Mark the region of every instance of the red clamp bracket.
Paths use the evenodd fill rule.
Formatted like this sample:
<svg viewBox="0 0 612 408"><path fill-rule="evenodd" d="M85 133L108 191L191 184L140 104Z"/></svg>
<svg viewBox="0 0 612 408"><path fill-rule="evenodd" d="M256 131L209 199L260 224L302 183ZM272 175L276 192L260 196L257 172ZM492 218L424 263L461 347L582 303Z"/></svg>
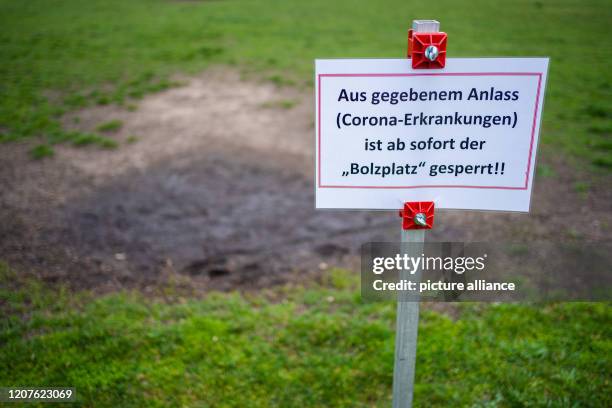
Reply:
<svg viewBox="0 0 612 408"><path fill-rule="evenodd" d="M408 31L408 47L407 58L411 59L413 69L438 69L445 68L447 43L447 34L443 32L439 32L439 23L434 20L415 20L413 23L413 28Z"/></svg>
<svg viewBox="0 0 612 408"><path fill-rule="evenodd" d="M405 202L403 210L399 210L399 216L403 218L402 227L404 230L417 229L432 229L434 222L434 211L435 209L434 202L430 201L423 202Z"/></svg>

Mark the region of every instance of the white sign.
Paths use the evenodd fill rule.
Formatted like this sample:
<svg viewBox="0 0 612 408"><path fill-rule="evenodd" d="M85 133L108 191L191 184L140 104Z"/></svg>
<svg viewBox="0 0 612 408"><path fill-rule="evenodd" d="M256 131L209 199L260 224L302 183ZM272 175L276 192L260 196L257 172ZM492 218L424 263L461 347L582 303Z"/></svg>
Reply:
<svg viewBox="0 0 612 408"><path fill-rule="evenodd" d="M548 58L480 58L476 59L447 59L445 69L413 70L409 59L316 60L316 162L315 179L317 208L363 209L400 209L405 201L434 201L437 208L513 211L529 212L548 63Z"/></svg>

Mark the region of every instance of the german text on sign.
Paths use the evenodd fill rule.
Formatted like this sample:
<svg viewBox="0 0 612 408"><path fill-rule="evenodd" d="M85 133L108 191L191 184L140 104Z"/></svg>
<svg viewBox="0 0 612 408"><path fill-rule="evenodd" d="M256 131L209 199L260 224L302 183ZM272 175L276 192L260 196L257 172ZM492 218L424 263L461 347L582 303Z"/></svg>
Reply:
<svg viewBox="0 0 612 408"><path fill-rule="evenodd" d="M437 208L516 211L529 211L548 62L547 58L485 58L481 59L447 59L446 68L438 70L412 70L409 60L316 60L316 208L374 209L399 209L405 201L434 201Z"/></svg>

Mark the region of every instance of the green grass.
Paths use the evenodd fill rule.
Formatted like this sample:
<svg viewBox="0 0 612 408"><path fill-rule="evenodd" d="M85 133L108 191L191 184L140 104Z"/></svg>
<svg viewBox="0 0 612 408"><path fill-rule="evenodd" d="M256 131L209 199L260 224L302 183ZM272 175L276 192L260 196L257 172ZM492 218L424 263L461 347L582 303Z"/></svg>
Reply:
<svg viewBox="0 0 612 408"><path fill-rule="evenodd" d="M287 110L291 109L297 105L298 101L296 100L289 99L285 99L283 100L274 101L263 103L261 106L264 108L278 108L282 109Z"/></svg>
<svg viewBox="0 0 612 408"><path fill-rule="evenodd" d="M96 128L97 131L102 132L106 132L110 133L118 131L123 126L123 122L119 120L112 120L107 122L99 124Z"/></svg>
<svg viewBox="0 0 612 408"><path fill-rule="evenodd" d="M165 293L172 301L151 300L129 292L95 298L88 294L46 289L36 281L21 279L1 265L0 304L4 312L0 332L0 383L4 386L72 386L77 388L78 403L66 406L127 407L233 406L238 407L333 407L389 406L392 381L395 307L394 303L365 303L360 300L356 277L334 270L322 286L280 290L272 301L262 295L212 294L201 300L184 299L170 290ZM415 405L423 407L447 406L504 407L534 406L551 407L600 407L612 405L612 388L610 381L612 346L611 311L606 303L562 303L546 305L460 305L460 317L456 321L435 312L422 312L419 334Z"/></svg>
<svg viewBox="0 0 612 408"><path fill-rule="evenodd" d="M54 156L54 150L49 146L45 144L41 144L33 148L30 152L31 156L36 159L41 159L46 157L50 157Z"/></svg>
<svg viewBox="0 0 612 408"><path fill-rule="evenodd" d="M81 0L32 0L25 2L0 0L0 78L0 141L38 136L49 145L72 139L57 121L63 113L91 104L121 104L133 106L130 101L174 85L170 78L173 73L194 73L214 63L237 65L242 69L259 73L278 85L311 84L314 57L404 57L406 30L412 18L437 18L449 35L449 55L454 56L551 56L550 79L546 95L543 143L560 148L578 165L589 162L599 168L610 169L612 161L610 137L612 89L609 65L612 49L600 41L608 37L612 8L606 0L584 0L491 2L486 0L424 2L397 0L380 2L332 1L323 0L299 1L270 0L254 1Z"/></svg>
<svg viewBox="0 0 612 408"><path fill-rule="evenodd" d="M94 134L86 133L81 133L79 132L71 139L74 146L85 146L89 145L96 144L102 147L109 148L114 148L118 146L117 142L111 139Z"/></svg>

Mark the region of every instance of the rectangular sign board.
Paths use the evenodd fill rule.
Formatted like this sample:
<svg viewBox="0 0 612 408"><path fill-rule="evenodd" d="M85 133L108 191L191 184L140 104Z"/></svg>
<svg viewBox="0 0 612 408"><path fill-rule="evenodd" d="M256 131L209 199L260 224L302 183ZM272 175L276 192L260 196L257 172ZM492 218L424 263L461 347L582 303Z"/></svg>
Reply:
<svg viewBox="0 0 612 408"><path fill-rule="evenodd" d="M445 69L413 70L409 59L372 59L316 60L316 155L315 178L316 208L357 209L400 209L405 201L434 201L437 208L529 212L548 63L548 58L461 58L447 60Z"/></svg>

